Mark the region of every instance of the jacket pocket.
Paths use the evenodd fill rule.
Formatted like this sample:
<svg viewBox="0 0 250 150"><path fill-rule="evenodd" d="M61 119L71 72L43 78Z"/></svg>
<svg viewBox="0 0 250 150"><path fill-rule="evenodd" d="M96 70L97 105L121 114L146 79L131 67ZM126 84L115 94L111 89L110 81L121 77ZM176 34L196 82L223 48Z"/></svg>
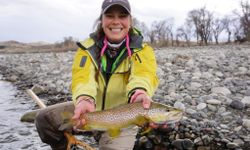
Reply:
<svg viewBox="0 0 250 150"><path fill-rule="evenodd" d="M79 67L83 68L85 65L87 60L87 56L82 56Z"/></svg>

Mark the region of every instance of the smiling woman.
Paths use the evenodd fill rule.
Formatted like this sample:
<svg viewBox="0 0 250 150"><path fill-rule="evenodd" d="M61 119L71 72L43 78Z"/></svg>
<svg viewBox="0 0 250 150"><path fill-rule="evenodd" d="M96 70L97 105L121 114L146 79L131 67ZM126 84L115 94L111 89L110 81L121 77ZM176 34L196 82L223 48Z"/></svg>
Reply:
<svg viewBox="0 0 250 150"><path fill-rule="evenodd" d="M156 74L157 66L153 48L143 42L143 37L140 31L132 26L132 20L130 3L126 0L104 0L102 4L102 9L96 31L90 34L90 37L84 41L77 43L79 47L76 53L72 67L72 98L75 106L73 119L76 123L74 129L81 128L86 125L85 114L89 112L107 110L120 105L124 105L128 103L138 103L143 109L147 109L151 106L152 97L158 85L158 78ZM52 149L60 150L64 150L67 144L67 141L62 132L57 129L62 123L62 118L60 118L60 113L67 108L55 109L49 112L43 112L39 113L36 119L36 123L37 129L42 141L51 145ZM113 138L106 132L102 134L99 140L99 149L102 150L129 150L133 149L137 132L137 128L128 127L122 130L120 136Z"/></svg>
<svg viewBox="0 0 250 150"><path fill-rule="evenodd" d="M105 11L103 16L102 17L102 28L106 35L109 41L115 43L120 43L124 38L128 32L130 28L132 19L129 12L123 7L119 5L113 5L106 11Z"/></svg>

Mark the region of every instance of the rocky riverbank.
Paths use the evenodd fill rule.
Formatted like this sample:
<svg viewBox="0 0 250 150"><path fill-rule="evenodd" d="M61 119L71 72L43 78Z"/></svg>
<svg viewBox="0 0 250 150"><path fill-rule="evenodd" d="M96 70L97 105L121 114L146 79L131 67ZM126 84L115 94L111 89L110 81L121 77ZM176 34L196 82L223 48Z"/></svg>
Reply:
<svg viewBox="0 0 250 150"><path fill-rule="evenodd" d="M162 148L167 146L171 149L197 149L201 150L214 149L244 149L246 150L250 148L250 45L226 45L222 46L215 46L180 48L168 48L155 51L158 63L158 74L160 78L160 84L153 99L157 101L177 107L185 111L185 116L178 126L163 130L164 129L155 130L146 136L138 137L137 145L146 149L152 149L152 147ZM3 78L14 83L19 89L23 90L29 88L33 88L34 92L45 101L48 105L71 99L70 88L71 72L71 68L74 52L64 52L62 53L40 53L8 54L0 55L0 70Z"/></svg>

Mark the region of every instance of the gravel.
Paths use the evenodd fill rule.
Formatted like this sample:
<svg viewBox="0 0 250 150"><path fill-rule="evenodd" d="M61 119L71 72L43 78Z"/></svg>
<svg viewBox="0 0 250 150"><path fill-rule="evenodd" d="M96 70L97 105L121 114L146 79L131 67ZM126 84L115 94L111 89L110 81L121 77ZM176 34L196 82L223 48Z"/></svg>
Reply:
<svg viewBox="0 0 250 150"><path fill-rule="evenodd" d="M157 73L160 79L160 84L153 98L156 101L177 107L185 111L185 116L182 121L178 124L165 129L156 129L144 135L138 136L135 148L152 149L162 148L175 149L197 149L201 150L214 149L250 149L250 45L223 45L219 46L173 47L158 49L155 51L158 67ZM38 53L6 54L0 55L0 70L1 78L12 82L21 90L32 88L37 95L46 101L47 105L65 101L71 100L70 86L71 82L71 68L74 52L63 52L59 53Z"/></svg>

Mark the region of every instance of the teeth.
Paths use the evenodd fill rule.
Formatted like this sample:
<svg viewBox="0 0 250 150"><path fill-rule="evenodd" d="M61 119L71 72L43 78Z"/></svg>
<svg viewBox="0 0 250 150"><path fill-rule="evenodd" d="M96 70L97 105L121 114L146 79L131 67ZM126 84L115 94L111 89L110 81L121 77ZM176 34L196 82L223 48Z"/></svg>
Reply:
<svg viewBox="0 0 250 150"><path fill-rule="evenodd" d="M112 32L120 32L122 30L120 29L111 29Z"/></svg>

